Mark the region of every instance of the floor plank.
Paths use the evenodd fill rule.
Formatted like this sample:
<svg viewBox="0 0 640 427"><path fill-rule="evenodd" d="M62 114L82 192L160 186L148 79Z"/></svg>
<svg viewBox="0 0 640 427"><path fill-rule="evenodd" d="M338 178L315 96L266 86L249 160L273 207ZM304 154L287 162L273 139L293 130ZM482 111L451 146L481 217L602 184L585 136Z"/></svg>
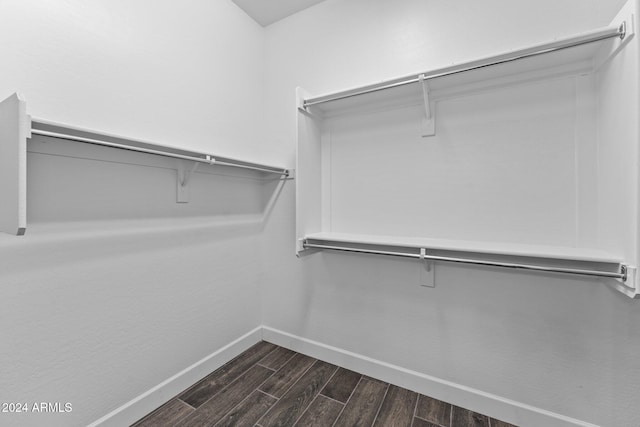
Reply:
<svg viewBox="0 0 640 427"><path fill-rule="evenodd" d="M431 423L427 421L420 418L415 417L413 422L412 427L440 427L439 425Z"/></svg>
<svg viewBox="0 0 640 427"><path fill-rule="evenodd" d="M312 366L316 359L300 354L296 354L280 369L267 381L260 387L260 390L277 398L282 397L285 393L297 380L301 378L306 371Z"/></svg>
<svg viewBox="0 0 640 427"><path fill-rule="evenodd" d="M496 419L490 418L490 426L493 427L516 427L515 425L501 421Z"/></svg>
<svg viewBox="0 0 640 427"><path fill-rule="evenodd" d="M488 427L490 426L488 417L457 406L453 406L452 409L451 425L457 427Z"/></svg>
<svg viewBox="0 0 640 427"><path fill-rule="evenodd" d="M225 387L231 383L256 363L276 348L276 345L262 341L249 349L187 390L179 395L179 399L196 408L216 394Z"/></svg>
<svg viewBox="0 0 640 427"><path fill-rule="evenodd" d="M252 427L278 400L261 392L256 390L246 399L225 416L215 427Z"/></svg>
<svg viewBox="0 0 640 427"><path fill-rule="evenodd" d="M155 427L163 425L171 425L193 412L194 408L176 399L173 399L148 415L144 418L132 425L132 427Z"/></svg>
<svg viewBox="0 0 640 427"><path fill-rule="evenodd" d="M345 404L360 380L362 375L353 371L343 368L339 368L335 375L327 384L321 392L321 394L343 403Z"/></svg>
<svg viewBox="0 0 640 427"><path fill-rule="evenodd" d="M377 381L373 381L366 378L362 378L335 424L336 427L368 427L372 425L374 421L385 395L388 384Z"/></svg>
<svg viewBox="0 0 640 427"><path fill-rule="evenodd" d="M240 403L260 385L264 381L273 374L273 370L257 365L255 365L235 381L204 403L194 412L180 422L175 425L180 426L187 426L196 427L209 426L213 425L220 420L231 410Z"/></svg>
<svg viewBox="0 0 640 427"><path fill-rule="evenodd" d="M294 351L287 349L283 347L278 347L258 362L261 365L271 369L276 370L280 369L284 364L296 354Z"/></svg>
<svg viewBox="0 0 640 427"><path fill-rule="evenodd" d="M373 427L411 427L418 395L414 392L392 385L390 385Z"/></svg>
<svg viewBox="0 0 640 427"><path fill-rule="evenodd" d="M418 401L415 415L431 423L444 427L449 427L451 420L451 404L444 402L422 395L420 395Z"/></svg>
<svg viewBox="0 0 640 427"><path fill-rule="evenodd" d="M265 415L258 423L264 427L270 427L277 426L288 427L292 426L312 402L329 379L337 371L337 366L321 361L316 361L308 370L284 395Z"/></svg>
<svg viewBox="0 0 640 427"><path fill-rule="evenodd" d="M301 427L331 427L339 415L345 405L343 404L319 394L297 422L295 425Z"/></svg>

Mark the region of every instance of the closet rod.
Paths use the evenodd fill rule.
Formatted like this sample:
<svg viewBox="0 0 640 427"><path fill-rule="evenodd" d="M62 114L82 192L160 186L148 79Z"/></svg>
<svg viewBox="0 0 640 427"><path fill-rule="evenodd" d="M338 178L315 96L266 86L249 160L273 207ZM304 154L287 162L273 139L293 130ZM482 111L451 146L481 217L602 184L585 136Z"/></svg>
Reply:
<svg viewBox="0 0 640 427"><path fill-rule="evenodd" d="M452 75L527 58L612 38L624 39L626 32L626 21L619 26L600 29L568 38L553 41L482 59L459 64L393 80L318 97L303 100L303 107L307 107L333 101L339 100L420 82L420 76L425 80Z"/></svg>
<svg viewBox="0 0 640 427"><path fill-rule="evenodd" d="M203 155L207 157L199 157L183 155L175 153L116 143L95 139L60 133L47 131L36 129L31 129L32 134L67 140L92 144L133 151L186 160L214 165L214 164L241 168L287 176L289 175L289 171L285 169L263 167L240 163L234 163L227 161L218 161L211 155Z"/></svg>
<svg viewBox="0 0 640 427"><path fill-rule="evenodd" d="M513 263L498 262L464 258L427 255L420 255L422 254L374 250L368 249L307 243L306 239L303 243L303 248L310 248L332 250L381 255L395 256L438 261L469 264L498 267L520 269L535 271L603 277L619 279L626 282L627 277L626 266L622 264L620 273L594 270L575 269L556 267L549 267L537 265Z"/></svg>

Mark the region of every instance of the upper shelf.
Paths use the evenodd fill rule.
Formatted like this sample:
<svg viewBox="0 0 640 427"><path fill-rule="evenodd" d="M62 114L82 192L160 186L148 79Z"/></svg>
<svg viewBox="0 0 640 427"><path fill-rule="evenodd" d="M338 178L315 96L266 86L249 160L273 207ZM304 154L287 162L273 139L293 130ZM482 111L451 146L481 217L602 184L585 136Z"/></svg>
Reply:
<svg viewBox="0 0 640 427"><path fill-rule="evenodd" d="M0 206L0 231L12 234L21 235L25 233L27 220L27 173L27 140L37 136L76 142L178 159L175 165L177 185L177 202L183 203L188 201L188 186L190 178L198 165L203 163L210 166L221 166L248 169L259 173L276 175L281 178L289 178L290 172L286 168L197 152L146 141L31 117L27 113L26 103L18 94L14 94L0 103L0 198L3 202Z"/></svg>
<svg viewBox="0 0 640 427"><path fill-rule="evenodd" d="M484 87L491 86L491 82L504 82L505 78L519 81L553 75L567 75L592 72L598 68L634 36L633 18L628 19L611 26L498 54L377 83L319 96L301 96L298 102L298 108L325 114L347 111L364 103L368 105L388 104L400 99L405 104L408 99L419 103L425 95L422 89L423 83L428 85L428 92L434 97L442 96L444 91L459 92L479 83Z"/></svg>
<svg viewBox="0 0 640 427"><path fill-rule="evenodd" d="M201 153L161 144L83 128L77 126L31 117L31 135L38 135L115 148L175 158L213 165L228 166L287 176L290 171L281 167L273 166L210 154Z"/></svg>

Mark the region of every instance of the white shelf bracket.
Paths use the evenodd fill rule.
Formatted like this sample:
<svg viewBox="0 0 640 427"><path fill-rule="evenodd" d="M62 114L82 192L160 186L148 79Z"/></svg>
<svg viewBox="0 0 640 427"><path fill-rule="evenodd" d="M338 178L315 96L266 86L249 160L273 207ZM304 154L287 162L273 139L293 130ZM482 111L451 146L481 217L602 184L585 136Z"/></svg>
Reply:
<svg viewBox="0 0 640 427"><path fill-rule="evenodd" d="M195 172L198 167L200 163L193 161L189 168L185 162L180 161L176 170L177 176L177 203L189 203L189 183L192 176ZM208 155L207 154L206 159L211 165L215 163L215 159Z"/></svg>
<svg viewBox="0 0 640 427"><path fill-rule="evenodd" d="M435 136L435 105L433 105L430 96L428 81L425 77L425 74L420 74L418 78L421 85L423 97L424 112L425 112L421 125L421 132L423 137L431 136Z"/></svg>
<svg viewBox="0 0 640 427"><path fill-rule="evenodd" d="M281 176L280 179L281 180L294 180L296 177L296 170L294 169L288 169L286 174Z"/></svg>
<svg viewBox="0 0 640 427"><path fill-rule="evenodd" d="M420 282L421 286L435 288L435 263L431 260L425 259L427 253L425 248L420 248L420 258L421 262L420 269Z"/></svg>
<svg viewBox="0 0 640 427"><path fill-rule="evenodd" d="M624 40L627 34L627 26L626 21L624 21L620 24L619 28L620 36L620 40Z"/></svg>
<svg viewBox="0 0 640 427"><path fill-rule="evenodd" d="M620 280L610 281L609 282L613 288L631 298L637 299L640 298L640 285L639 278L637 272L637 267L633 266L622 265L621 268L622 273L625 274L625 278Z"/></svg>
<svg viewBox="0 0 640 427"><path fill-rule="evenodd" d="M303 254L306 249L305 248L305 240L304 238L300 238L296 240L296 256L299 257Z"/></svg>
<svg viewBox="0 0 640 427"><path fill-rule="evenodd" d="M297 87L296 90L296 106L298 110L304 112L308 113L309 111L307 107L305 105L305 99L309 98L310 97L308 93L303 89L301 87Z"/></svg>

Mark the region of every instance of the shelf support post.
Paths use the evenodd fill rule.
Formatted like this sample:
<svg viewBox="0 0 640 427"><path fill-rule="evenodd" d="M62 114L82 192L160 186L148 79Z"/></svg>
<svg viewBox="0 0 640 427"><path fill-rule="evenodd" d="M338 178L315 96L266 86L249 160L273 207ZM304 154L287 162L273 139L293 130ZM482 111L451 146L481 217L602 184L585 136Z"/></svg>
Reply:
<svg viewBox="0 0 640 427"><path fill-rule="evenodd" d="M422 89L423 100L424 110L424 116L422 120L422 124L421 128L423 137L431 136L435 136L435 108L434 104L432 108L432 103L430 97L430 93L428 84L428 80L426 79L425 74L420 74L418 78L420 84Z"/></svg>
<svg viewBox="0 0 640 427"><path fill-rule="evenodd" d="M31 137L31 125L30 118L27 114L26 103L19 94L15 93L0 103L0 201L0 231L15 235L25 235L27 219L26 207L27 177L26 171L27 165L27 139Z"/></svg>

